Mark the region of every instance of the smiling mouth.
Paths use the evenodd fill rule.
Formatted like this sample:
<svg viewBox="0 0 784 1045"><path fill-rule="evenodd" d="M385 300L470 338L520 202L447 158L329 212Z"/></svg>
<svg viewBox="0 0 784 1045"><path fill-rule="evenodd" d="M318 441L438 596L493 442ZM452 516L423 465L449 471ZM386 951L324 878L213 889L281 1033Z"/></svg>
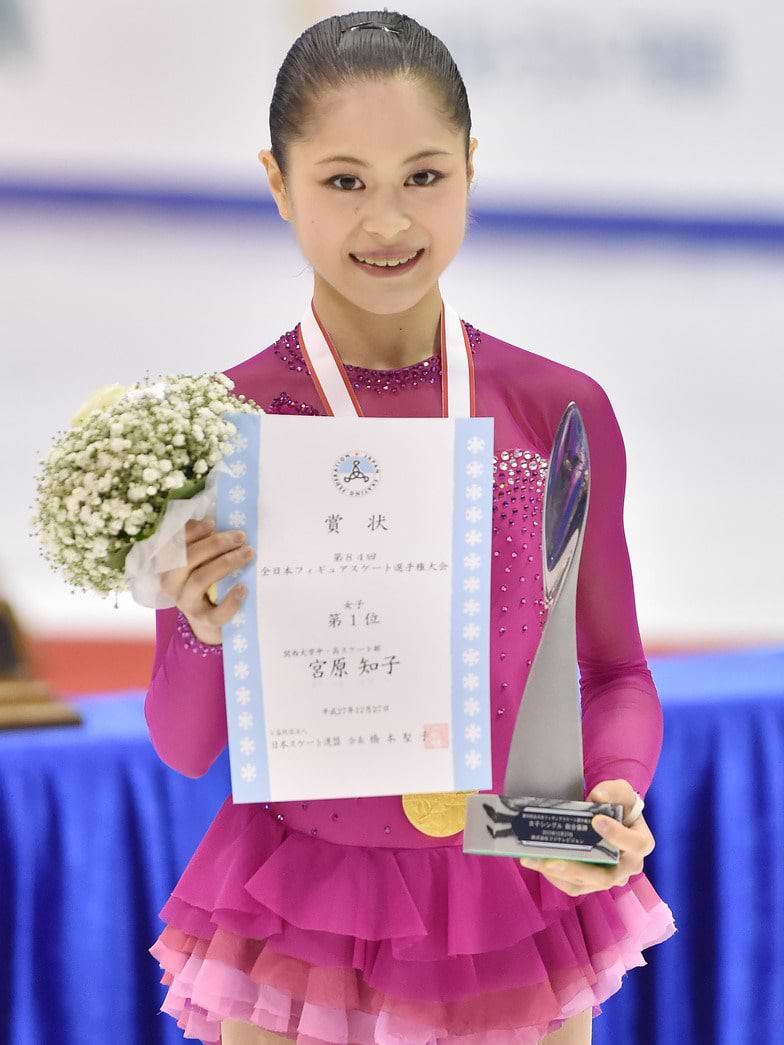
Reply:
<svg viewBox="0 0 784 1045"><path fill-rule="evenodd" d="M406 272L415 267L424 253L424 248L422 248L408 261L391 265L376 265L361 261L357 257L352 254L349 255L354 263L370 275L389 276Z"/></svg>

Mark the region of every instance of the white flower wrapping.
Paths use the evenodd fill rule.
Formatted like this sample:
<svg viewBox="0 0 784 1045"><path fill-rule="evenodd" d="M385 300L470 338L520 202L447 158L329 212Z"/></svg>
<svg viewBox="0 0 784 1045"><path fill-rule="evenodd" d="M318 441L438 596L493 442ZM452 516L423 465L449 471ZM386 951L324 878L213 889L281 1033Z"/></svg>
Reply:
<svg viewBox="0 0 784 1045"><path fill-rule="evenodd" d="M187 565L185 526L189 519L215 518L218 474L232 471L223 458L233 452L237 428L224 414L264 412L251 399L230 394L235 384L225 374L196 375L167 375L153 385L111 386L93 394L73 417L71 429L59 435L44 461L37 482L36 511L31 521L43 547L43 555L72 585L104 595L129 590L139 604L154 608L171 608L175 603L161 590L161 573Z"/></svg>
<svg viewBox="0 0 784 1045"><path fill-rule="evenodd" d="M187 553L185 537L185 527L188 520L216 519L218 474L222 472L232 475L230 467L223 460L219 460L208 473L205 489L188 499L169 501L155 533L141 541L134 543L125 561L125 576L128 588L136 602L144 606L157 609L172 608L176 605L175 601L162 590L162 574L167 571L187 566Z"/></svg>

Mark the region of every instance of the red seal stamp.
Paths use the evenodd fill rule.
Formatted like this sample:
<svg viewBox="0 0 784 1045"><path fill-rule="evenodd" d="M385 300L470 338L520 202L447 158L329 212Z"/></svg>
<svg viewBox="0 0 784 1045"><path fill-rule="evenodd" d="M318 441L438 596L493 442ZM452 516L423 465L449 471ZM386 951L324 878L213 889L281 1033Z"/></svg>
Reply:
<svg viewBox="0 0 784 1045"><path fill-rule="evenodd" d="M440 723L438 724L429 724L425 726L425 749L430 749L447 748L449 742L448 723Z"/></svg>

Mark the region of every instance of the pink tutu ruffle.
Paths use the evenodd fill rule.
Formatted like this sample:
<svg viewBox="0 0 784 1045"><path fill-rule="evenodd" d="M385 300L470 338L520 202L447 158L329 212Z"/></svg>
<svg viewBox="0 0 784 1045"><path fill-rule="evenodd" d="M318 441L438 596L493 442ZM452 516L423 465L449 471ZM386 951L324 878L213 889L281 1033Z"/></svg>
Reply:
<svg viewBox="0 0 784 1045"><path fill-rule="evenodd" d="M337 845L288 828L257 807L244 806L241 815L216 823L203 841L160 914L167 925L150 950L163 971L162 983L169 987L161 1010L174 1017L187 1038L219 1044L222 1019L242 1019L306 1045L534 1045L572 1016L591 1006L594 1017L631 969L646 964L641 952L676 933L673 915L642 872L623 886L572 898L513 859L466 855L459 844L409 850Z"/></svg>

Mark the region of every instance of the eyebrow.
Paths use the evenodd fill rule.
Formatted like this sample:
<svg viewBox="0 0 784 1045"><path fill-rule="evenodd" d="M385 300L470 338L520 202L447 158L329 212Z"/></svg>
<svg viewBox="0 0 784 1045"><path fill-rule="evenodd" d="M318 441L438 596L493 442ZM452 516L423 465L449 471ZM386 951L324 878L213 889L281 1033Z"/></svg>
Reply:
<svg viewBox="0 0 784 1045"><path fill-rule="evenodd" d="M426 157L439 155L450 156L453 154L449 151L428 148L417 153L403 161L403 166ZM337 155L319 161L316 165L320 165L333 162L338 162L351 163L361 167L365 167L370 166L359 158L343 155Z"/></svg>

